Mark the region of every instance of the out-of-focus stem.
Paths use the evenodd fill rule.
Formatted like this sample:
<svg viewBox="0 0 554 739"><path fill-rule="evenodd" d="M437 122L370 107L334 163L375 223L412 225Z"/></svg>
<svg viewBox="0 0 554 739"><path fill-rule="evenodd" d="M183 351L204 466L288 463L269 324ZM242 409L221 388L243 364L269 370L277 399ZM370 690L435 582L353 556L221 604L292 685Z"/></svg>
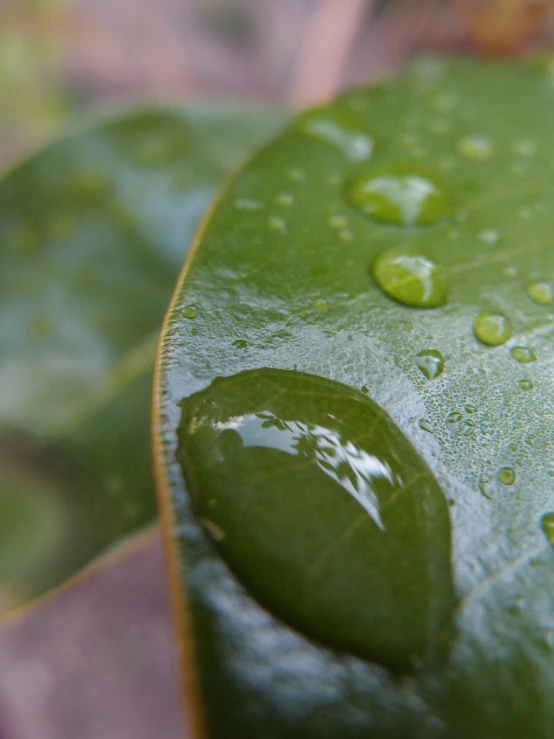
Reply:
<svg viewBox="0 0 554 739"><path fill-rule="evenodd" d="M352 43L364 14L370 10L374 0L319 0L313 12L313 18L301 51L297 67L298 71L293 82L290 99L294 106L303 107L323 103L333 96L339 88L342 74Z"/></svg>

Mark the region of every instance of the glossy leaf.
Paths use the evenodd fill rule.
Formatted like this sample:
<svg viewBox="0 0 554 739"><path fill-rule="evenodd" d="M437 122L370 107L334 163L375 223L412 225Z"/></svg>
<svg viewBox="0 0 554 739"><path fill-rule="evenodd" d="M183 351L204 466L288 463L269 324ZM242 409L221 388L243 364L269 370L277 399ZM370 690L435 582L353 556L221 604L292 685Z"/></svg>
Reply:
<svg viewBox="0 0 554 739"><path fill-rule="evenodd" d="M552 363L554 324L548 286L553 280L554 66L549 59L507 66L422 59L401 80L349 95L292 128L259 154L222 196L190 258L167 319L158 377L160 487L179 526L173 544L177 573L185 569L204 713L210 737L360 739L368 737L485 739L530 736L547 739L554 725L554 604L551 520L554 504ZM195 509L199 484L217 500L220 493L214 482L191 479L208 461L212 442L206 437L194 461L177 452L179 423L183 423L180 446L196 444L186 413L203 397L208 399L232 377L261 368L318 375L366 393L413 446L436 480L449 507L452 542L451 562L457 605L452 616L452 637L445 657L402 677L345 649L333 649L296 621L254 582L252 573L263 572L263 541L245 571L202 527ZM451 204L434 219L400 219L392 207L390 220L376 217L348 197L352 183L384 173L421 173L423 167ZM265 391L252 381L247 395L229 393L222 419L236 418L264 405ZM361 160L336 142L351 140L352 131L375 144ZM298 481L288 463L281 487L276 471L267 489L288 497ZM406 255L401 271L374 272L383 254ZM312 509L312 518L333 536L336 511ZM244 517L241 546L249 547L255 538L250 511ZM229 489L240 505L251 493L237 479ZM398 556L394 581L401 588L407 566ZM343 594L348 592L349 571L360 563L343 561ZM440 273L441 300L426 302ZM290 532L299 527L297 506L290 504ZM440 372L431 371L421 356L440 359ZM287 546L286 524L279 509L279 529ZM474 325L486 310L486 331ZM195 496L191 502L179 461ZM195 305L195 318L186 317L189 305ZM276 510L267 497L267 517ZM347 121L344 137L335 133ZM233 465L243 459L237 447ZM206 415L217 418L218 405Z"/></svg>
<svg viewBox="0 0 554 739"><path fill-rule="evenodd" d="M146 110L111 118L54 143L7 174L0 188L0 613L56 585L125 536L155 520L156 511L149 457L149 411L153 360L160 323L180 265L198 221L224 174L242 160L251 147L277 129L282 119L279 113L193 108L189 110Z"/></svg>

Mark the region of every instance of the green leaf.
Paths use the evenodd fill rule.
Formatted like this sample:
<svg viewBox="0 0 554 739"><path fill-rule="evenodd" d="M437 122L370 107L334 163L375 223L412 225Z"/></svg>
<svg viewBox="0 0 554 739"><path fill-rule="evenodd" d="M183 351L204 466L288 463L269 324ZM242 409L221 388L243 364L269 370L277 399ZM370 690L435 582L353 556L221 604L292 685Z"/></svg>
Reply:
<svg viewBox="0 0 554 739"><path fill-rule="evenodd" d="M177 573L185 571L205 717L211 737L347 739L549 737L554 723L554 602L553 321L554 63L547 59L515 66L422 59L400 80L352 94L301 119L257 156L229 187L205 227L183 275L166 322L158 376L160 490L179 526L170 529ZM378 552L375 526L356 542L348 534L348 485L374 493L381 507L395 496L374 481L361 484L354 464L335 466L344 451L395 462L397 475L408 459L423 473L419 483L398 482L400 522L388 527ZM421 635L421 609L438 603L437 623L450 622L445 650L428 659L391 661L391 643L399 654L421 657L422 649L401 643L404 635ZM304 598L311 554L324 540L334 550L307 619ZM365 598L368 631L354 631ZM370 416L378 417L388 433L373 434ZM370 633L380 614L391 628ZM456 607L449 609L450 566ZM440 642L433 628L426 645ZM423 592L413 596L413 581L419 581ZM341 437L331 453L329 437ZM414 536L403 540L401 525ZM442 576L428 579L435 566Z"/></svg>
<svg viewBox="0 0 554 739"><path fill-rule="evenodd" d="M111 118L54 143L10 172L0 185L0 501L0 612L54 587L124 537L152 522L157 516L149 457L149 410L153 363L159 328L180 265L199 219L224 175L244 158L249 149L277 129L283 118L278 112L194 107L180 110L147 109Z"/></svg>

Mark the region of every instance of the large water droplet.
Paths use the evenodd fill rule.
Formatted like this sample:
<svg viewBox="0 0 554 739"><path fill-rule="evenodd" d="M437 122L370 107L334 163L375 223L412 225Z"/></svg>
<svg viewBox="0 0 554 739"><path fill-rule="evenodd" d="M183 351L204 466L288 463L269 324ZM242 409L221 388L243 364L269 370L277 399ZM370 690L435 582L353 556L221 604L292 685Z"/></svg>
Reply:
<svg viewBox="0 0 554 739"><path fill-rule="evenodd" d="M183 316L188 319L193 319L197 317L199 313L199 309L197 305L193 304L190 304L183 309Z"/></svg>
<svg viewBox="0 0 554 739"><path fill-rule="evenodd" d="M498 346L505 343L511 337L512 333L511 323L505 315L499 312L491 310L483 310L474 322L474 331L477 338L483 343L490 346Z"/></svg>
<svg viewBox="0 0 554 739"><path fill-rule="evenodd" d="M294 125L296 129L316 140L331 146L339 151L349 159L359 161L366 160L371 157L374 147L374 141L368 131L363 128L358 119L344 111L331 110L327 108L310 110L299 117Z"/></svg>
<svg viewBox="0 0 554 739"><path fill-rule="evenodd" d="M554 512L550 512L542 515L540 522L541 528L549 544L554 547Z"/></svg>
<svg viewBox="0 0 554 739"><path fill-rule="evenodd" d="M444 356L437 350L423 350L416 355L416 365L427 378L428 379L433 379L439 376L442 372L444 368Z"/></svg>
<svg viewBox="0 0 554 739"><path fill-rule="evenodd" d="M450 564L450 529L447 502L429 469L391 419L372 401L359 391L329 380L293 371L261 369L215 380L207 389L183 401L178 456L191 493L197 518L209 520L220 533L218 547L232 569L264 604L301 630L321 640L396 669L412 669L414 662L441 651L453 604Z"/></svg>
<svg viewBox="0 0 554 739"><path fill-rule="evenodd" d="M527 290L530 297L536 302L543 305L554 305L554 283L547 281L539 281L529 284Z"/></svg>
<svg viewBox="0 0 554 739"><path fill-rule="evenodd" d="M531 363L537 360L537 356L534 350L528 347L520 346L516 346L511 349L511 354L516 361L523 363Z"/></svg>
<svg viewBox="0 0 554 739"><path fill-rule="evenodd" d="M401 303L409 306L427 308L434 308L445 304L448 292L443 270L428 258L424 256L391 249L380 255L373 266L373 275L380 288L389 296Z"/></svg>
<svg viewBox="0 0 554 739"><path fill-rule="evenodd" d="M426 172L420 172L411 167L398 167L386 171L369 173L355 180L347 189L347 198L356 209L378 222L405 226L430 225L438 222L451 215L451 202L442 185Z"/></svg>

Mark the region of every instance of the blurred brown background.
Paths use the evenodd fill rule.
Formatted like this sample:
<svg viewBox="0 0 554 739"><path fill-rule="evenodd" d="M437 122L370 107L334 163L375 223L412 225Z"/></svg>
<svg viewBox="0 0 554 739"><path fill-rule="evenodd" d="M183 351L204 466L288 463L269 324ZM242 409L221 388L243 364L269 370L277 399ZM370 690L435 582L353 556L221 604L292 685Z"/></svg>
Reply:
<svg viewBox="0 0 554 739"><path fill-rule="evenodd" d="M324 101L342 88L394 73L417 51L500 56L525 53L552 45L551 0L0 0L0 169L84 115L107 106L123 106L142 100L182 102L192 98L248 99L300 107ZM117 564L95 575L20 620L0 626L0 739L177 739L187 732L179 712L178 687L161 548L156 532Z"/></svg>

